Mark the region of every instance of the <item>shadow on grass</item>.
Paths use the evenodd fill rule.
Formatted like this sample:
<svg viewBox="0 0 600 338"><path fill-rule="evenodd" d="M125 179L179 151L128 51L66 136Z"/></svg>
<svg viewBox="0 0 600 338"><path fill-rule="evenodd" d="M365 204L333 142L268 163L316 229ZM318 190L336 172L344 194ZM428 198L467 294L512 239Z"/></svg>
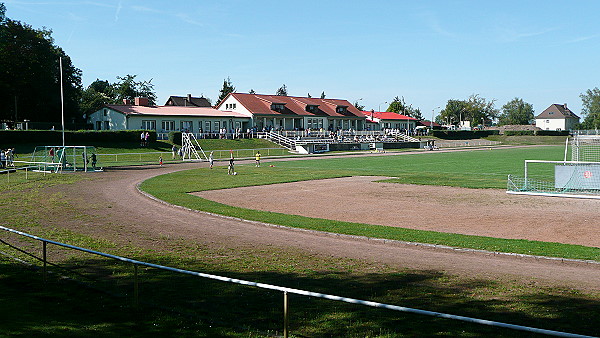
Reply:
<svg viewBox="0 0 600 338"><path fill-rule="evenodd" d="M145 336L156 334L163 336L273 336L282 334L283 320L283 294L279 292L222 282L150 268L138 267L140 305L135 307L133 265L100 259L72 259L64 264L89 278L76 277L81 283L61 278L54 272L44 284L42 273L0 258L0 318L0 331L10 336ZM496 297L488 295L501 286L486 280L471 280L457 284L448 282L443 274L435 271L355 275L347 273L314 272L306 274L267 272L236 273L231 271L213 270L203 272L247 280L403 306L522 325L589 335L600 335L596 319L600 313L600 301L573 293L542 290L527 290L513 297ZM351 304L294 295L289 295L290 329L292 336L301 337L447 336L532 336L522 332ZM158 264L191 267L195 263L164 260Z"/></svg>

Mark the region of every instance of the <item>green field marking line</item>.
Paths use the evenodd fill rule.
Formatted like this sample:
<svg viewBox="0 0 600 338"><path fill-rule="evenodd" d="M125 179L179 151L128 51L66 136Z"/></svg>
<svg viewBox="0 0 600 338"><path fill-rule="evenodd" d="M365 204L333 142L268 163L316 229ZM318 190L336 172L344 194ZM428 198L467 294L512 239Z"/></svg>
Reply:
<svg viewBox="0 0 600 338"><path fill-rule="evenodd" d="M137 191L145 197L173 208L185 210L191 212L204 214L225 219L234 220L248 223L294 231L323 234L333 237L343 237L358 240L365 240L386 243L392 243L410 246L417 246L449 250L460 252L464 252L510 256L518 258L524 258L541 259L553 261L594 264L600 265L600 261L579 259L574 259L557 257L533 255L526 254L495 251L467 248L456 247L447 245L405 241L392 239L371 237L359 235L354 235L325 231L302 228L276 224L253 220L195 209L175 204L162 200L141 189L141 183L136 185ZM463 235L461 236L475 237L492 238L492 237ZM364 225L371 226L370 224L352 223L358 225ZM342 222L346 224L352 222Z"/></svg>

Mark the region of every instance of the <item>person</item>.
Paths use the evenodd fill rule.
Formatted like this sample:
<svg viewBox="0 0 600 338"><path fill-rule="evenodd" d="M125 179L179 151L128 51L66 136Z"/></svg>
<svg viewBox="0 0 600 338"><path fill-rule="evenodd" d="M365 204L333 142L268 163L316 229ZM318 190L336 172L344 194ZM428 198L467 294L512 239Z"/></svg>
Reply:
<svg viewBox="0 0 600 338"><path fill-rule="evenodd" d="M49 153L50 158L51 156L51 162L54 162L55 151L54 148L50 148Z"/></svg>
<svg viewBox="0 0 600 338"><path fill-rule="evenodd" d="M173 145L172 148L172 159L175 159L176 154L177 150L177 149L176 145Z"/></svg>
<svg viewBox="0 0 600 338"><path fill-rule="evenodd" d="M145 134L144 138L145 146L147 147L149 145L150 135L148 131L146 131Z"/></svg>
<svg viewBox="0 0 600 338"><path fill-rule="evenodd" d="M162 168L163 164L163 160L162 156L159 156L159 164Z"/></svg>
<svg viewBox="0 0 600 338"><path fill-rule="evenodd" d="M4 169L6 166L6 155L3 149L0 149L0 168Z"/></svg>
<svg viewBox="0 0 600 338"><path fill-rule="evenodd" d="M260 162L261 156L260 151L257 151L256 156L255 154L256 167L260 167Z"/></svg>
<svg viewBox="0 0 600 338"><path fill-rule="evenodd" d="M145 133L143 130L140 135L140 146L142 147L144 146L145 138Z"/></svg>
<svg viewBox="0 0 600 338"><path fill-rule="evenodd" d="M212 150L209 156L209 161L210 169L212 169L214 164L214 158Z"/></svg>
<svg viewBox="0 0 600 338"><path fill-rule="evenodd" d="M95 153L92 153L91 158L91 164L93 169L96 169L97 157Z"/></svg>
<svg viewBox="0 0 600 338"><path fill-rule="evenodd" d="M234 159L233 154L230 158L229 162L228 171L228 175L233 175L235 174L234 167Z"/></svg>

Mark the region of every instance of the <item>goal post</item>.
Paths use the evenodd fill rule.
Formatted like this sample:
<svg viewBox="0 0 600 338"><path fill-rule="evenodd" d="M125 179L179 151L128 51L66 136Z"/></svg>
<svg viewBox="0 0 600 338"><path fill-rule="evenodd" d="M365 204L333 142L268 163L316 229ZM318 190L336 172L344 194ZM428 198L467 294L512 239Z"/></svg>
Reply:
<svg viewBox="0 0 600 338"><path fill-rule="evenodd" d="M594 198L600 199L600 162L566 161L526 160L524 168L524 176L521 177L512 175L508 175L507 193L512 194L539 195L565 197Z"/></svg>

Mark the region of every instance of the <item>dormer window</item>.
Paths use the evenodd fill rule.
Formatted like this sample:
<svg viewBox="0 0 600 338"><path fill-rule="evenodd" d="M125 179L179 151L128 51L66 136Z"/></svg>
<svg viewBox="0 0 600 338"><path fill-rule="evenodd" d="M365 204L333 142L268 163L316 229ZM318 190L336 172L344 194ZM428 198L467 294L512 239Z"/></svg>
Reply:
<svg viewBox="0 0 600 338"><path fill-rule="evenodd" d="M347 107L345 106L339 106L336 108L336 112L342 114L347 112Z"/></svg>
<svg viewBox="0 0 600 338"><path fill-rule="evenodd" d="M313 113L317 111L317 107L319 106L316 105L307 105L306 107L306 111L309 112Z"/></svg>
<svg viewBox="0 0 600 338"><path fill-rule="evenodd" d="M280 103L272 103L271 106L271 110L277 111L280 112L284 110L284 104Z"/></svg>

